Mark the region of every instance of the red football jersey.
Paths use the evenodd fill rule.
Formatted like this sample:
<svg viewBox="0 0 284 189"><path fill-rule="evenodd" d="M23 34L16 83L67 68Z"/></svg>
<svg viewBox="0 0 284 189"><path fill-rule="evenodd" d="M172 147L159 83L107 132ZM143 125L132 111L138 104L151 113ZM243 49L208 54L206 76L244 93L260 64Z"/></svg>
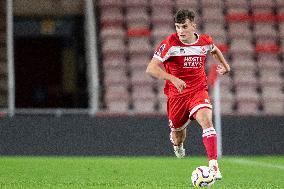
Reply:
<svg viewBox="0 0 284 189"><path fill-rule="evenodd" d="M208 89L207 83L207 79L204 67L205 62L207 53L212 51L214 47L213 41L211 37L207 35L199 35L195 33L197 39L194 43L186 44L180 41L178 37L177 33L173 33L164 40L158 47L155 52L154 57L160 60L164 65L166 71L171 74L181 79L186 82L186 87L181 94L179 93L175 86L171 82L167 80L165 86L164 93L169 97L183 96L189 93L192 93L199 90Z"/></svg>

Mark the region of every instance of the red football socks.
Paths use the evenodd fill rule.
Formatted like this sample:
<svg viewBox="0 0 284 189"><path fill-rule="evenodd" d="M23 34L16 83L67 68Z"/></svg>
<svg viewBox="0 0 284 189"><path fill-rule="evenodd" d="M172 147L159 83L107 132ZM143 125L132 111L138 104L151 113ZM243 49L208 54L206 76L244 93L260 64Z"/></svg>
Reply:
<svg viewBox="0 0 284 189"><path fill-rule="evenodd" d="M215 159L216 161L217 157L217 137L215 129L212 127L208 128L203 130L203 136L202 134L203 139L203 143L205 147L207 154L209 160Z"/></svg>

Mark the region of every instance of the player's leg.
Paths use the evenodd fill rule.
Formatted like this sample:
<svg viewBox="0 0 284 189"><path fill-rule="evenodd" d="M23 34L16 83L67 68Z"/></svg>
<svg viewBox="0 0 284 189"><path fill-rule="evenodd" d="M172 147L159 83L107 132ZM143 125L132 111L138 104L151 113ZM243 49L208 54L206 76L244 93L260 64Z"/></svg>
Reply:
<svg viewBox="0 0 284 189"><path fill-rule="evenodd" d="M202 108L198 110L196 114L196 119L199 124L202 128L203 129L203 133L202 135L203 141L207 154L209 160L216 160L217 158L217 139L216 132L213 126L212 119L212 110L208 108Z"/></svg>
<svg viewBox="0 0 284 189"><path fill-rule="evenodd" d="M174 144L172 145L178 146L182 145L186 138L186 128L182 129L184 130L178 131L171 131L170 136L171 142Z"/></svg>
<svg viewBox="0 0 284 189"><path fill-rule="evenodd" d="M170 139L173 145L175 155L179 158L183 158L185 155L185 150L183 146L183 144L186 138L186 128L182 129L184 130L178 131L171 131L170 135Z"/></svg>
<svg viewBox="0 0 284 189"><path fill-rule="evenodd" d="M213 168L216 172L216 177L217 179L221 179L222 177L217 161L217 137L216 132L213 126L212 119L212 110L208 108L200 108L196 113L196 119L198 123L199 123L203 130L203 136L202 134L203 142L203 143L205 147L209 161L209 167Z"/></svg>
<svg viewBox="0 0 284 189"><path fill-rule="evenodd" d="M185 155L185 150L183 146L186 136L186 128L189 122L189 114L187 106L187 103L188 99L183 97L181 98L170 98L169 97L167 106L168 110L169 126L171 130L170 137L171 142L172 142L175 155L179 158L183 158Z"/></svg>

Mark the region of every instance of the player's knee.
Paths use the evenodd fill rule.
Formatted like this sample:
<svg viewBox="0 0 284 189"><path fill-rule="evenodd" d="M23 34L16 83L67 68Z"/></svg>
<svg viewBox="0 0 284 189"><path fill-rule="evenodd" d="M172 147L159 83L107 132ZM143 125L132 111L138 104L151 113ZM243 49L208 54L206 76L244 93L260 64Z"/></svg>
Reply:
<svg viewBox="0 0 284 189"><path fill-rule="evenodd" d="M207 116L205 116L201 119L200 119L199 123L202 127L203 128L208 128L213 127L212 119L211 119Z"/></svg>

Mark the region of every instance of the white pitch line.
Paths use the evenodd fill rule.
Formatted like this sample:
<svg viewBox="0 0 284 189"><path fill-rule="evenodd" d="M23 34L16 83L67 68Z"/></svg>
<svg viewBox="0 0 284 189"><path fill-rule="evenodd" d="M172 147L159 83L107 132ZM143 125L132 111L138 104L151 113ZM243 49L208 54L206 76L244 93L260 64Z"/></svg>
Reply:
<svg viewBox="0 0 284 189"><path fill-rule="evenodd" d="M271 168L279 169L284 170L284 165L280 165L267 163L263 162L255 161L243 159L231 159L232 162L240 164L249 165L262 167Z"/></svg>

